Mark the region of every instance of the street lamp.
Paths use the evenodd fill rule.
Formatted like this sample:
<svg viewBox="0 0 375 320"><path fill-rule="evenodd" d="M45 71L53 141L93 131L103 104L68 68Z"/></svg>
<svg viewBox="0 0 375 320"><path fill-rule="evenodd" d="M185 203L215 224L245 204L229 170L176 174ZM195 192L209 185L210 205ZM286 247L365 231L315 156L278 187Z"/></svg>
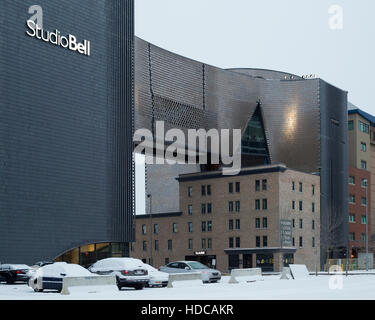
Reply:
<svg viewBox="0 0 375 320"><path fill-rule="evenodd" d="M153 246L152 239L152 231L153 233L152 226L152 196L153 195L149 194L147 196L150 200L150 208L149 212L150 218L150 259L149 263L152 267L153 264L152 257L152 244Z"/></svg>

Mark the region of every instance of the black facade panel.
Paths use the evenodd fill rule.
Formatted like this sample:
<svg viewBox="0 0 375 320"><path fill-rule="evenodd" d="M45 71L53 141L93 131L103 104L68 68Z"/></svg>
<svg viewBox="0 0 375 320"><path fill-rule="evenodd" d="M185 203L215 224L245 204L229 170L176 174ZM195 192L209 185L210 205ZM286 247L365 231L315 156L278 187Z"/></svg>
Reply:
<svg viewBox="0 0 375 320"><path fill-rule="evenodd" d="M347 107L347 93L321 80L320 81L321 131L321 257L321 261L325 261L326 256L337 257L343 257L347 253L348 239L348 150L347 122L348 124Z"/></svg>
<svg viewBox="0 0 375 320"><path fill-rule="evenodd" d="M28 10L35 2L27 0L1 0L0 5L0 129L0 261L14 263L32 263L38 260L52 259L66 250L82 245L95 242L128 242L134 240L133 220L134 182L132 152L133 104L133 0L41 0L37 2L43 9L43 29L54 32L57 28L63 35L72 34L80 41L91 40L91 56L86 56L28 36L26 22L30 17Z"/></svg>

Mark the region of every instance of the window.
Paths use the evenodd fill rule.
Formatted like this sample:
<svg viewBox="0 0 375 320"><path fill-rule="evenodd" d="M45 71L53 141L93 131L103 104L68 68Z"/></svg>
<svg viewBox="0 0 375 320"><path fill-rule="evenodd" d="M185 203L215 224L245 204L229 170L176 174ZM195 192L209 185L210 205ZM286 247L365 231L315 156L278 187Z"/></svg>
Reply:
<svg viewBox="0 0 375 320"><path fill-rule="evenodd" d="M240 201L237 201L235 202L236 212L240 212Z"/></svg>
<svg viewBox="0 0 375 320"><path fill-rule="evenodd" d="M212 213L212 205L213 204L209 203L207 205L207 212L208 214Z"/></svg>
<svg viewBox="0 0 375 320"><path fill-rule="evenodd" d="M233 237L230 237L229 240L229 248L233 248L234 246L234 241Z"/></svg>
<svg viewBox="0 0 375 320"><path fill-rule="evenodd" d="M207 186L203 185L201 187L201 192L202 196L205 196L206 194L206 187Z"/></svg>
<svg viewBox="0 0 375 320"><path fill-rule="evenodd" d="M361 224L366 224L367 222L366 216L364 215L362 215L361 218Z"/></svg>
<svg viewBox="0 0 375 320"><path fill-rule="evenodd" d="M293 236L292 241L292 245L294 248L295 244L295 238Z"/></svg>
<svg viewBox="0 0 375 320"><path fill-rule="evenodd" d="M201 244L202 244L201 248L202 246L202 249L206 249L206 239L202 239Z"/></svg>
<svg viewBox="0 0 375 320"><path fill-rule="evenodd" d="M255 183L255 190L256 192L260 191L260 180L256 180Z"/></svg>
<svg viewBox="0 0 375 320"><path fill-rule="evenodd" d="M188 187L188 197L192 197L192 187Z"/></svg>
<svg viewBox="0 0 375 320"><path fill-rule="evenodd" d="M316 212L315 211L315 204L313 201L312 206L312 213Z"/></svg>
<svg viewBox="0 0 375 320"><path fill-rule="evenodd" d="M256 199L255 202L255 210L260 210L260 199Z"/></svg>
<svg viewBox="0 0 375 320"><path fill-rule="evenodd" d="M355 177L353 176L349 176L349 184L355 185Z"/></svg>
<svg viewBox="0 0 375 320"><path fill-rule="evenodd" d="M355 214L349 214L349 222L354 223L355 223Z"/></svg>
<svg viewBox="0 0 375 320"><path fill-rule="evenodd" d="M159 232L158 224L154 224L154 234L158 234Z"/></svg>
<svg viewBox="0 0 375 320"><path fill-rule="evenodd" d="M267 247L267 239L268 241L267 237L268 236L263 236L263 247Z"/></svg>
<svg viewBox="0 0 375 320"><path fill-rule="evenodd" d="M204 203L202 203L201 210L202 214L206 214L206 204Z"/></svg>
<svg viewBox="0 0 375 320"><path fill-rule="evenodd" d="M207 185L207 195L211 195L211 185Z"/></svg>
<svg viewBox="0 0 375 320"><path fill-rule="evenodd" d="M229 220L229 230L233 230L233 220Z"/></svg>
<svg viewBox="0 0 375 320"><path fill-rule="evenodd" d="M366 124L361 121L359 121L359 130L362 132L369 134L369 125Z"/></svg>
<svg viewBox="0 0 375 320"><path fill-rule="evenodd" d="M236 230L240 230L240 219L236 219Z"/></svg>
<svg viewBox="0 0 375 320"><path fill-rule="evenodd" d="M315 248L315 237L312 237L312 247Z"/></svg>
<svg viewBox="0 0 375 320"><path fill-rule="evenodd" d="M228 203L229 207L229 212L233 212L233 202L231 201Z"/></svg>
<svg viewBox="0 0 375 320"><path fill-rule="evenodd" d="M188 239L188 249L191 250L193 249L193 239Z"/></svg>
<svg viewBox="0 0 375 320"><path fill-rule="evenodd" d="M229 191L229 193L233 193L233 183L229 183L228 185Z"/></svg>
<svg viewBox="0 0 375 320"><path fill-rule="evenodd" d="M143 241L143 251L147 251L147 242L145 241Z"/></svg>
<svg viewBox="0 0 375 320"><path fill-rule="evenodd" d="M267 199L262 199L262 208L263 210L267 210Z"/></svg>
<svg viewBox="0 0 375 320"><path fill-rule="evenodd" d="M367 234L363 233L361 235L362 242L363 240L365 243L366 239L366 235Z"/></svg>
<svg viewBox="0 0 375 320"><path fill-rule="evenodd" d="M207 240L207 248L210 249L212 248L212 239L210 238L208 239Z"/></svg>
<svg viewBox="0 0 375 320"><path fill-rule="evenodd" d="M193 206L192 205L188 205L188 215L192 215L193 213Z"/></svg>
<svg viewBox="0 0 375 320"><path fill-rule="evenodd" d="M263 179L262 182L262 190L265 191L267 190L267 179Z"/></svg>
<svg viewBox="0 0 375 320"><path fill-rule="evenodd" d="M299 201L299 211L302 211L303 209L303 202L301 201Z"/></svg>
<svg viewBox="0 0 375 320"><path fill-rule="evenodd" d="M236 237L236 248L239 248L240 246L240 237Z"/></svg>
<svg viewBox="0 0 375 320"><path fill-rule="evenodd" d="M144 236L147 232L147 228L145 224L143 224L142 227L142 233Z"/></svg>
<svg viewBox="0 0 375 320"><path fill-rule="evenodd" d="M367 162L363 160L361 160L361 169L366 170L367 170Z"/></svg>
<svg viewBox="0 0 375 320"><path fill-rule="evenodd" d="M303 190L303 186L302 182L299 182L299 192L302 192Z"/></svg>
<svg viewBox="0 0 375 320"><path fill-rule="evenodd" d="M295 183L296 182L292 181L292 191L296 190L295 189Z"/></svg>
<svg viewBox="0 0 375 320"><path fill-rule="evenodd" d="M240 191L240 182L236 182L235 185L236 194L237 193L241 192Z"/></svg>
<svg viewBox="0 0 375 320"><path fill-rule="evenodd" d="M292 204L292 209L295 210L295 201L293 199Z"/></svg>
<svg viewBox="0 0 375 320"><path fill-rule="evenodd" d="M368 187L367 186L367 179L362 179L361 182L361 186L364 188Z"/></svg>
<svg viewBox="0 0 375 320"><path fill-rule="evenodd" d="M354 204L355 202L355 195L349 195L349 202Z"/></svg>
<svg viewBox="0 0 375 320"><path fill-rule="evenodd" d="M202 229L201 227L202 231L202 232L206 232L206 223L204 220L202 223Z"/></svg>
<svg viewBox="0 0 375 320"><path fill-rule="evenodd" d="M348 123L348 130L350 130L350 131L354 129L354 121L353 120L349 120Z"/></svg>
<svg viewBox="0 0 375 320"><path fill-rule="evenodd" d="M303 247L303 238L301 235L299 238L299 246L300 248Z"/></svg>
<svg viewBox="0 0 375 320"><path fill-rule="evenodd" d="M361 200L361 205L366 206L367 204L367 198L366 197L362 197Z"/></svg>
<svg viewBox="0 0 375 320"><path fill-rule="evenodd" d="M303 227L303 219L299 219L299 228L302 229Z"/></svg>
<svg viewBox="0 0 375 320"><path fill-rule="evenodd" d="M192 222L188 222L188 232L191 233L193 232L193 223Z"/></svg>
<svg viewBox="0 0 375 320"><path fill-rule="evenodd" d="M366 152L367 148L366 143L362 142L361 141L360 147L362 152Z"/></svg>
<svg viewBox="0 0 375 320"><path fill-rule="evenodd" d="M315 185L312 185L312 195L315 195Z"/></svg>
<svg viewBox="0 0 375 320"><path fill-rule="evenodd" d="M172 225L172 231L173 233L177 233L177 225L178 224L174 223Z"/></svg>
<svg viewBox="0 0 375 320"><path fill-rule="evenodd" d="M170 238L168 241L168 250L172 250L172 241Z"/></svg>
<svg viewBox="0 0 375 320"><path fill-rule="evenodd" d="M260 236L256 236L256 247L260 247Z"/></svg>
<svg viewBox="0 0 375 320"><path fill-rule="evenodd" d="M159 242L160 241L156 240L154 242L154 247L155 251L158 251L159 249Z"/></svg>
<svg viewBox="0 0 375 320"><path fill-rule="evenodd" d="M294 229L295 227L295 219L292 219L292 225Z"/></svg>
<svg viewBox="0 0 375 320"><path fill-rule="evenodd" d="M255 221L255 225L256 229L260 229L260 218L256 218Z"/></svg>
<svg viewBox="0 0 375 320"><path fill-rule="evenodd" d="M266 217L265 216L262 220L262 226L265 230L267 228L267 224L268 222Z"/></svg>
<svg viewBox="0 0 375 320"><path fill-rule="evenodd" d="M350 232L349 235L349 240L351 241L355 241L355 233L354 232Z"/></svg>
<svg viewBox="0 0 375 320"><path fill-rule="evenodd" d="M312 230L315 230L315 220L312 220Z"/></svg>
<svg viewBox="0 0 375 320"><path fill-rule="evenodd" d="M207 224L207 231L210 232L212 231L212 221L208 221Z"/></svg>
<svg viewBox="0 0 375 320"><path fill-rule="evenodd" d="M201 204L201 212L202 214L206 214L206 204Z"/></svg>

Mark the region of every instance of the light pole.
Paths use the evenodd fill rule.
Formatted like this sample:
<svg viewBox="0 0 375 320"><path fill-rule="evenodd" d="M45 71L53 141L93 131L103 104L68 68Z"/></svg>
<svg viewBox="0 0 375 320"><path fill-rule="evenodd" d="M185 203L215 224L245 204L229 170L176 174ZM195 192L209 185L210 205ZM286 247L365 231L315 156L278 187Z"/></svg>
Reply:
<svg viewBox="0 0 375 320"><path fill-rule="evenodd" d="M366 271L368 271L368 201L368 181L366 178L365 182L366 194L366 261Z"/></svg>
<svg viewBox="0 0 375 320"><path fill-rule="evenodd" d="M152 231L153 233L152 226L152 196L153 195L149 194L147 196L150 200L150 208L149 212L150 218L150 259L149 263L152 267L153 264L152 257L152 245L153 247L152 238Z"/></svg>

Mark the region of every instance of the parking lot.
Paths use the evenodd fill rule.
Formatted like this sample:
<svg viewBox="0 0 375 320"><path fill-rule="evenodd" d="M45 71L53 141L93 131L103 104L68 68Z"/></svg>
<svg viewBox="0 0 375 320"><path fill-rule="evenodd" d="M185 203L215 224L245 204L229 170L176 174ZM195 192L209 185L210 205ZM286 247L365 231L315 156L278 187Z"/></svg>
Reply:
<svg viewBox="0 0 375 320"><path fill-rule="evenodd" d="M0 284L0 300L7 300L108 300L220 300L289 300L294 299L298 300L311 299L315 300L357 299L362 300L371 299L375 299L375 275L352 275L342 277L342 288L331 289L329 283L336 279L326 275L316 276L311 276L307 279L299 280L280 280L278 275L273 276L265 276L263 280L249 283L229 284L229 278L225 275L219 283L206 284L173 288L146 288L143 290L135 290L131 288L124 288L120 291L106 292L101 292L92 288L88 291L77 292L70 295L62 295L53 291L49 292L37 293L25 284L18 284L8 285L4 283Z"/></svg>

